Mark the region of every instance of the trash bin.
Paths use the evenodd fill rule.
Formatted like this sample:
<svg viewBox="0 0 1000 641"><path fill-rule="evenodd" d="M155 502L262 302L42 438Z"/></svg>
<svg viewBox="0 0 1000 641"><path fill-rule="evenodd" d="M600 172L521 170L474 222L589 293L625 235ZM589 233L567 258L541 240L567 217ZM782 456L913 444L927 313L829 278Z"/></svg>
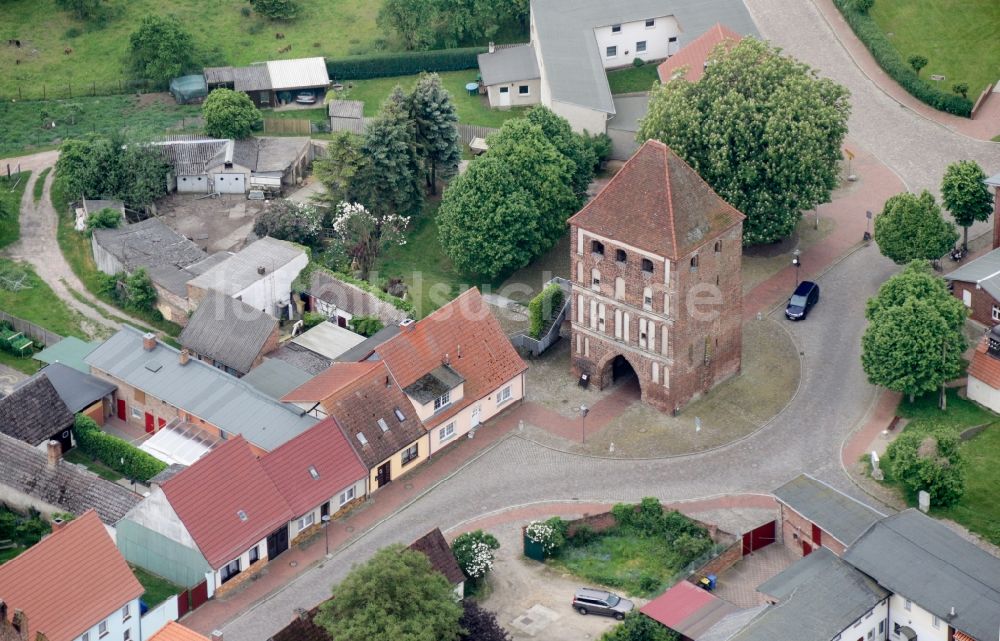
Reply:
<svg viewBox="0 0 1000 641"><path fill-rule="evenodd" d="M533 541L525 534L523 536L523 543L524 555L536 561L544 562L545 556L545 552L544 547L540 543Z"/></svg>
<svg viewBox="0 0 1000 641"><path fill-rule="evenodd" d="M716 588L717 582L717 576L713 574L710 574L706 577L708 582L708 591L712 591Z"/></svg>

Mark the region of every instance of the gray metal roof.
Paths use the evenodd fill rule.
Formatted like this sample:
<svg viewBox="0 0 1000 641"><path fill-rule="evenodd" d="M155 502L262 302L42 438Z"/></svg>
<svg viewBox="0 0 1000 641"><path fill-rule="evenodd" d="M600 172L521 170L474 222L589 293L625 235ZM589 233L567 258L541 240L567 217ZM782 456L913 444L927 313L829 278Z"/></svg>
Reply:
<svg viewBox="0 0 1000 641"><path fill-rule="evenodd" d="M330 322L322 322L296 337L291 342L332 360L336 359L342 354L363 342L365 337Z"/></svg>
<svg viewBox="0 0 1000 641"><path fill-rule="evenodd" d="M187 468L189 466L179 463L172 463L162 471L150 478L148 484L151 485L156 484L161 485Z"/></svg>
<svg viewBox="0 0 1000 641"><path fill-rule="evenodd" d="M328 116L333 118L356 119L361 119L363 116L364 101L340 100L331 100L328 104Z"/></svg>
<svg viewBox="0 0 1000 641"><path fill-rule="evenodd" d="M114 525L134 506L142 500L141 496L120 485L103 479L83 467L61 460L54 466L48 464L46 452L9 436L0 434L0 484L38 500L79 516L89 509L95 509L102 522L108 525Z"/></svg>
<svg viewBox="0 0 1000 641"><path fill-rule="evenodd" d="M143 349L143 332L126 325L86 358L89 365L150 395L218 427L230 434L241 434L250 442L269 451L300 434L318 421L292 406L276 402L240 380L206 363L192 359L184 366L179 363L179 351L158 341L152 352Z"/></svg>
<svg viewBox="0 0 1000 641"><path fill-rule="evenodd" d="M265 358L261 364L253 369L240 380L251 385L264 394L276 400L281 398L294 389L302 385L314 376L310 373L296 367L292 364L283 360L274 358Z"/></svg>
<svg viewBox="0 0 1000 641"><path fill-rule="evenodd" d="M190 281L191 285L202 289L219 291L228 295L236 295L255 282L268 277L276 270L305 253L303 249L291 243L269 237L264 237L252 243L226 260L219 263ZM264 267L265 274L258 273L258 267Z"/></svg>
<svg viewBox="0 0 1000 641"><path fill-rule="evenodd" d="M702 634L698 636L698 641L727 641L732 638L735 634L745 627L755 618L768 609L769 605L761 605L754 607L741 610L731 613L716 623Z"/></svg>
<svg viewBox="0 0 1000 641"><path fill-rule="evenodd" d="M268 90L272 89L272 84L267 65L262 63L243 67L235 67L232 69L234 89L237 91L255 91Z"/></svg>
<svg viewBox="0 0 1000 641"><path fill-rule="evenodd" d="M778 605L771 607L730 638L734 641L828 641L852 625L878 604L889 596L889 592L825 548L820 548L760 586L758 590L774 596L781 595Z"/></svg>
<svg viewBox="0 0 1000 641"><path fill-rule="evenodd" d="M95 229L93 236L97 244L117 259L130 272L141 267L150 268L161 265L171 265L182 267L203 259L206 255L195 243L171 229L158 218L152 218L115 229Z"/></svg>
<svg viewBox="0 0 1000 641"><path fill-rule="evenodd" d="M207 84L211 85L214 84L234 83L234 68L230 66L223 67L205 67L203 70L203 75Z"/></svg>
<svg viewBox="0 0 1000 641"><path fill-rule="evenodd" d="M325 87L330 84L330 80L324 57L319 57L268 61L266 65L272 89L276 90L291 90L301 88Z"/></svg>
<svg viewBox="0 0 1000 641"><path fill-rule="evenodd" d="M158 265L149 268L147 270L151 280L154 284L170 292L183 298L187 296L186 283L196 276L186 269L175 265Z"/></svg>
<svg viewBox="0 0 1000 641"><path fill-rule="evenodd" d="M600 53L597 49L593 28L673 15L682 30L678 39L681 47L702 34L718 21L743 35L759 35L743 0L631 0L627 2L608 2L604 0L531 0L531 6L540 54L547 72L546 77L551 91L552 99L613 114L615 109Z"/></svg>
<svg viewBox="0 0 1000 641"><path fill-rule="evenodd" d="M478 63L483 83L489 85L536 79L540 77L536 56L533 48L529 43L514 47L497 49L492 53L478 54Z"/></svg>
<svg viewBox="0 0 1000 641"><path fill-rule="evenodd" d="M242 374L249 372L279 324L277 319L240 301L215 291L210 290L192 315L178 339L181 345L195 353L221 363Z"/></svg>
<svg viewBox="0 0 1000 641"><path fill-rule="evenodd" d="M255 139L258 144L258 152L254 171L259 173L278 172L284 173L298 158L304 154L307 147L312 143L308 137L261 137Z"/></svg>
<svg viewBox="0 0 1000 641"><path fill-rule="evenodd" d="M47 378L68 410L75 415L115 391L116 387L112 384L104 380L83 372L61 363L56 362L49 365L25 381L19 384L15 389L22 387L41 377Z"/></svg>
<svg viewBox="0 0 1000 641"><path fill-rule="evenodd" d="M819 526L825 533L830 535L845 545L849 545L865 532L870 526L885 515L807 474L801 474L773 492L776 498L807 519Z"/></svg>
<svg viewBox="0 0 1000 641"><path fill-rule="evenodd" d="M843 559L879 582L884 587L910 600L944 621L950 626L976 639L994 639L1000 629L1000 560L962 537L944 525L914 509L909 509L879 522L846 550ZM955 607L955 616L950 616L951 607Z"/></svg>
<svg viewBox="0 0 1000 641"><path fill-rule="evenodd" d="M227 140L199 137L189 137L175 136L170 140L151 143L155 149L159 151L166 161L171 164L177 176L188 176L205 174L206 163L219 153L226 146Z"/></svg>
<svg viewBox="0 0 1000 641"><path fill-rule="evenodd" d="M89 374L90 368L84 361L85 357L100 345L101 341L86 342L73 336L64 338L57 343L35 354L35 359L48 364L57 363L62 363L80 371Z"/></svg>
<svg viewBox="0 0 1000 641"><path fill-rule="evenodd" d="M995 299L1000 300L1000 249L996 249L974 260L943 276L946 280L966 282L977 284Z"/></svg>
<svg viewBox="0 0 1000 641"><path fill-rule="evenodd" d="M88 214L97 212L106 209L110 209L117 210L124 214L125 212L125 207L123 202L118 200L83 199L83 208Z"/></svg>
<svg viewBox="0 0 1000 641"><path fill-rule="evenodd" d="M991 186L1000 187L1000 172L988 178L984 181L987 185Z"/></svg>
<svg viewBox="0 0 1000 641"><path fill-rule="evenodd" d="M448 365L442 364L413 382L403 390L406 394L421 403L428 403L440 397L464 382L466 379Z"/></svg>
<svg viewBox="0 0 1000 641"><path fill-rule="evenodd" d="M334 361L303 347L290 342L288 342L268 355L269 359L278 359L300 370L305 371L314 376L318 375L327 369Z"/></svg>
<svg viewBox="0 0 1000 641"><path fill-rule="evenodd" d="M336 362L357 362L368 359L377 347L400 333L401 329L398 324L393 324L384 327L366 340L338 356Z"/></svg>

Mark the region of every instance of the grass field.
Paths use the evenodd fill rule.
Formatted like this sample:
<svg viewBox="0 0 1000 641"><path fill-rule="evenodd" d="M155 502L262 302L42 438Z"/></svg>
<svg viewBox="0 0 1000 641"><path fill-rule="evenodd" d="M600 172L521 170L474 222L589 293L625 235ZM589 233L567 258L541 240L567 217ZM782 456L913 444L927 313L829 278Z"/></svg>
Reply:
<svg viewBox="0 0 1000 641"><path fill-rule="evenodd" d="M78 448L74 448L64 454L64 458L69 462L82 465L102 478L114 482L123 478L121 474L100 462L94 460L89 456L85 454Z"/></svg>
<svg viewBox="0 0 1000 641"><path fill-rule="evenodd" d="M26 185L30 177L30 172L26 171L14 174L9 178L5 176L0 177L0 248L6 247L18 240L20 232L19 210Z"/></svg>
<svg viewBox="0 0 1000 641"><path fill-rule="evenodd" d="M141 568L134 566L130 566L135 576L145 590L141 598L149 608L153 608L172 596L180 593L182 588L161 577L148 572Z"/></svg>
<svg viewBox="0 0 1000 641"><path fill-rule="evenodd" d="M1000 21L1000 4L995 0L926 0L920 3L909 0L877 0L870 14L885 32L904 60L915 54L926 56L930 62L919 74L927 79L932 75L943 75L946 79L940 83L943 90L950 91L954 84L964 82L969 84L969 98L975 100L986 85L1000 79L1000 38L996 37Z"/></svg>
<svg viewBox="0 0 1000 641"><path fill-rule="evenodd" d="M658 80L657 64L646 64L640 67L633 67L609 72L607 75L612 94L617 94L639 92L649 92L654 82Z"/></svg>
<svg viewBox="0 0 1000 641"><path fill-rule="evenodd" d="M36 275L29 265L0 258L0 276L6 279L20 279L21 275L25 276L23 283L24 289L15 292L0 286L0 308L18 317L41 326L63 336L74 336L87 339L86 335L80 329L80 315L61 302L55 295L47 284Z"/></svg>

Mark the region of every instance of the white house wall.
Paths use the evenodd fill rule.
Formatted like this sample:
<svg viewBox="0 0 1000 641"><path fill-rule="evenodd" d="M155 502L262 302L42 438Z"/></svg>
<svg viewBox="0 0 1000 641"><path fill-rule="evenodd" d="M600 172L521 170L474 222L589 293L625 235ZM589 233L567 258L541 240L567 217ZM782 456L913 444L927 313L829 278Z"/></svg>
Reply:
<svg viewBox="0 0 1000 641"><path fill-rule="evenodd" d="M567 120L575 132L581 133L585 131L592 135L601 134L606 132L608 113L556 100L552 100L548 106L554 112Z"/></svg>
<svg viewBox="0 0 1000 641"><path fill-rule="evenodd" d="M269 314L275 315L277 303L282 302L287 303L290 299L292 283L309 262L306 254L302 253L286 264L272 271L271 266L264 265L268 271L266 276L255 281L249 286L234 296L250 306Z"/></svg>
<svg viewBox="0 0 1000 641"><path fill-rule="evenodd" d="M890 619L888 633L888 638L893 641L905 641L905 636L892 633L896 624L912 628L920 641L948 641L948 622L943 620L937 620L938 626L934 627L935 616L923 609L916 603L912 603L909 611L905 610L906 598L903 594L894 594L890 599L889 609ZM970 607L965 603L956 603L956 608L963 607Z"/></svg>
<svg viewBox="0 0 1000 641"><path fill-rule="evenodd" d="M1000 412L1000 390L995 389L989 385L980 380L970 376L967 385L967 394L968 398L983 405L996 412Z"/></svg>
<svg viewBox="0 0 1000 641"><path fill-rule="evenodd" d="M98 270L106 274L113 275L124 271L124 267L118 259L99 244L96 235L92 235L91 240L93 257Z"/></svg>
<svg viewBox="0 0 1000 641"><path fill-rule="evenodd" d="M611 25L594 28L595 38L599 53L605 69L630 66L637 57L646 60L657 60L666 58L672 54L670 38L677 38L679 34L677 22L673 17L652 17L655 25L647 28L644 20L621 24L621 31L613 34ZM641 53L636 51L636 44L641 41L646 41L646 51ZM608 46L615 46L618 50L614 57L607 57ZM678 47L675 39L673 47Z"/></svg>
<svg viewBox="0 0 1000 641"><path fill-rule="evenodd" d="M251 546L238 557L240 561L240 574L246 572L250 566L250 551L256 548L258 552L258 560L268 559L266 538L261 540L256 544ZM209 582L212 594L224 585L221 580L221 568L216 568L213 573ZM224 563L222 567L226 566L235 559L230 559ZM238 575L229 580L237 580Z"/></svg>
<svg viewBox="0 0 1000 641"><path fill-rule="evenodd" d="M510 102L510 107L527 106L539 104L541 100L541 81L538 79L526 80L487 86L487 93L489 101L491 107L496 108L501 107L500 98L500 88L505 86L509 88ZM523 96L520 92L521 85L528 87L528 94Z"/></svg>
<svg viewBox="0 0 1000 641"><path fill-rule="evenodd" d="M885 641L889 632L887 619L888 613L888 598L880 603L866 614L841 631L840 638L846 641L853 641L857 639L868 641ZM879 634L879 622L886 622L883 626L883 632Z"/></svg>
<svg viewBox="0 0 1000 641"><path fill-rule="evenodd" d="M522 373L502 385L485 397L471 404L449 419L435 424L429 430L431 454L455 442L460 438L467 435L472 428L472 420L475 409L479 407L479 423L482 424L523 398L524 384L524 377ZM498 404L499 392L509 385L511 389L510 398ZM454 423L454 435L442 440L441 434L442 429Z"/></svg>
<svg viewBox="0 0 1000 641"><path fill-rule="evenodd" d="M161 488L154 485L151 489L149 496L135 506L123 517L133 522L191 549L198 550L197 545L183 523L175 512Z"/></svg>
<svg viewBox="0 0 1000 641"><path fill-rule="evenodd" d="M298 516L289 523L289 541L294 540L301 532L315 524L321 524L321 504L308 512ZM346 503L365 496L366 488L366 478L361 478L353 484L340 490L326 501L330 503L330 513L334 514L343 506L339 501L340 495L352 487L354 488L354 497ZM303 528L298 528L298 523L300 519L306 517L311 513L313 516L313 523Z"/></svg>
<svg viewBox="0 0 1000 641"><path fill-rule="evenodd" d="M123 620L122 611L123 604L110 613L105 613L105 618L101 620L107 622L106 634L100 634L100 621L84 633L89 634L89 640L107 639L113 641L121 641L124 637L126 630L129 630L129 639L136 641L141 641L140 628L140 610L139 599L137 598L129 602L129 616L127 620ZM82 640L82 634L75 639Z"/></svg>

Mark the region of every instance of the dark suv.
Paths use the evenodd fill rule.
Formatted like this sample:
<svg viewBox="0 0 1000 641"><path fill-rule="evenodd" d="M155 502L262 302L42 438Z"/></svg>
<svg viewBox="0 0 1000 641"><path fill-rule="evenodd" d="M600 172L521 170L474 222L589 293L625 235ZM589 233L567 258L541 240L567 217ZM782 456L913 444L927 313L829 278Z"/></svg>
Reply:
<svg viewBox="0 0 1000 641"><path fill-rule="evenodd" d="M802 281L797 287L792 295L789 299L785 312L786 317L790 320L804 320L808 314L809 310L819 301L819 286L813 282L807 281Z"/></svg>
<svg viewBox="0 0 1000 641"><path fill-rule="evenodd" d="M606 591L587 588L581 588L576 591L572 605L581 615L596 614L614 617L620 621L635 607L633 602Z"/></svg>

